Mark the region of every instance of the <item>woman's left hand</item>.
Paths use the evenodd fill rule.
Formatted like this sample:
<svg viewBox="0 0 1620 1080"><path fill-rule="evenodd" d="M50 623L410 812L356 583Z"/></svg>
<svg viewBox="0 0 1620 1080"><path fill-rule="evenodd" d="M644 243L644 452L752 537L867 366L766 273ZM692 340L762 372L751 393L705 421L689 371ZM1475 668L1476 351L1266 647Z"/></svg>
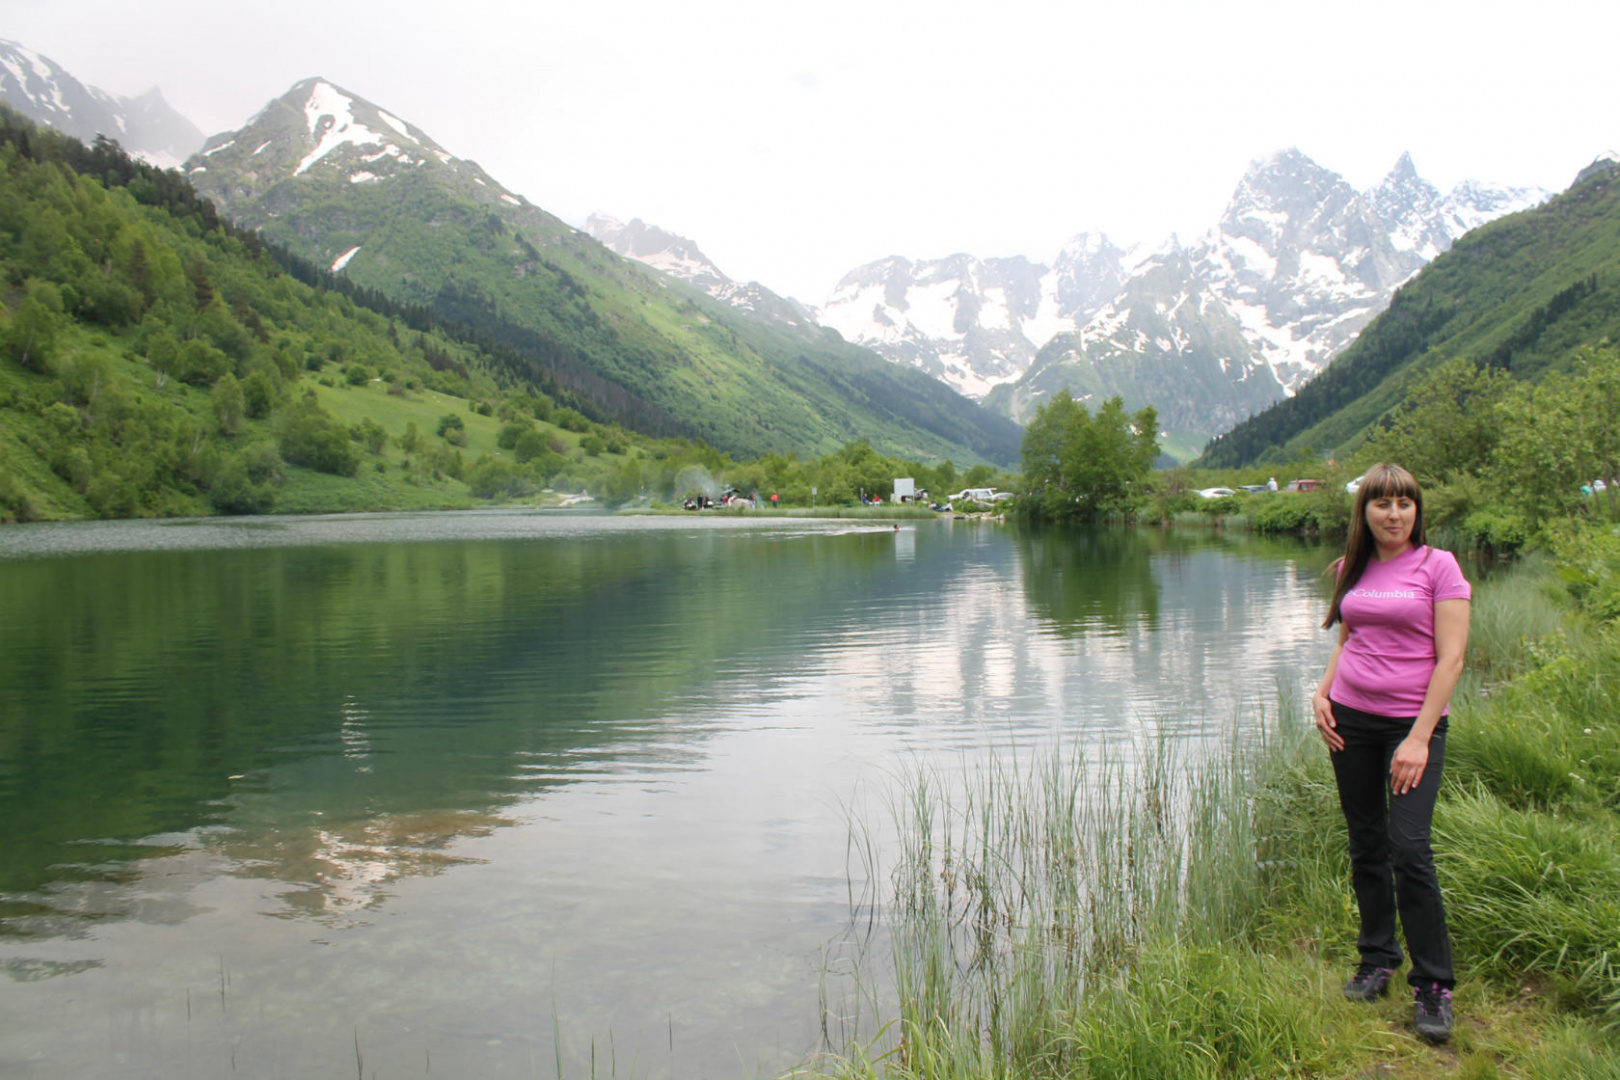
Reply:
<svg viewBox="0 0 1620 1080"><path fill-rule="evenodd" d="M1427 763L1429 751L1427 739L1419 741L1409 737L1399 744L1392 758L1390 767L1392 790L1395 795L1404 795L1417 786L1422 779Z"/></svg>

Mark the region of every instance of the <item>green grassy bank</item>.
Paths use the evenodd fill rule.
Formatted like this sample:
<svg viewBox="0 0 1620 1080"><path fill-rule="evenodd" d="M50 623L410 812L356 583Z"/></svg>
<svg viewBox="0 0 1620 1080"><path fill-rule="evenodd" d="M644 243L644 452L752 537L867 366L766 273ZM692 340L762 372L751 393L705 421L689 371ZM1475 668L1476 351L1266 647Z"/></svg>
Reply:
<svg viewBox="0 0 1620 1080"><path fill-rule="evenodd" d="M1355 963L1355 919L1340 815L1326 753L1304 719L1305 702L1282 699L1261 722L1246 718L1215 761L1182 760L1162 749L1141 762L1089 761L1076 754L987 764L963 778L921 772L902 785L892 815L901 840L895 866L878 866L877 844L861 845L884 932L828 987L828 1049L805 1072L835 1076L1125 1078L1204 1077L1620 1077L1620 636L1614 582L1620 578L1620 536L1594 531L1558 544L1559 557L1532 560L1484 584L1476 593L1468 677L1455 698L1445 784L1434 834L1459 971L1456 1037L1434 1049L1411 1033L1411 1002L1403 992L1370 1007L1343 1002L1338 989Z"/></svg>

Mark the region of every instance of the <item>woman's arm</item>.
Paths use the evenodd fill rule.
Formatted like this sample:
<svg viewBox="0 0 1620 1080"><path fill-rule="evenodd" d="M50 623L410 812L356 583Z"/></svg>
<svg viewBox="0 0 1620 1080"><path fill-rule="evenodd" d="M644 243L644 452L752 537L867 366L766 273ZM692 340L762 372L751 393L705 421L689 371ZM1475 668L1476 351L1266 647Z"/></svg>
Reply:
<svg viewBox="0 0 1620 1080"><path fill-rule="evenodd" d="M1391 762L1391 781L1394 795L1405 794L1419 783L1427 764L1429 742L1462 672L1469 627L1469 599L1451 599L1436 602L1434 606L1434 628L1436 663L1423 703L1409 735L1397 748Z"/></svg>
<svg viewBox="0 0 1620 1080"><path fill-rule="evenodd" d="M1332 653L1324 675L1313 697L1313 709L1318 730L1331 751L1343 750L1344 745L1343 737L1337 732L1332 714L1329 693L1334 680L1342 651L1348 636L1348 627L1341 621L1338 641Z"/></svg>

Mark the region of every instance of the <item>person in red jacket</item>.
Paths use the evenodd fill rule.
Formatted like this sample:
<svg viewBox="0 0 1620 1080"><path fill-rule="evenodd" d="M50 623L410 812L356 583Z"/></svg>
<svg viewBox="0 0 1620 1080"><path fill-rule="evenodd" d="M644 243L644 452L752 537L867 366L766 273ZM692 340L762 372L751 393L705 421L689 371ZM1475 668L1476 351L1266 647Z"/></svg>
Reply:
<svg viewBox="0 0 1620 1080"><path fill-rule="evenodd" d="M1430 841L1432 819L1442 773L1449 701L1462 669L1468 634L1471 589L1452 553L1426 546L1421 491L1413 475L1398 466L1382 463L1369 470L1358 489L1349 534L1324 628L1339 625L1339 639L1312 702L1316 726L1329 749L1348 830L1352 883L1360 914L1359 964L1343 992L1348 999L1371 1002L1385 994L1402 957L1395 930L1397 913L1411 959L1408 981L1414 989L1416 1031L1427 1040L1443 1043L1451 1036L1453 975L1450 941Z"/></svg>

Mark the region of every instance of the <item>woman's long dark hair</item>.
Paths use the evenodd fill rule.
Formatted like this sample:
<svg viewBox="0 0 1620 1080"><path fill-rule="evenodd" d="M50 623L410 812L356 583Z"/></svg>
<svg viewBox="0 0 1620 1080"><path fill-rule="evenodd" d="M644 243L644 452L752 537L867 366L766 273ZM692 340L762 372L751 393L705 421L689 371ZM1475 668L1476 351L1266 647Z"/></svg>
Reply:
<svg viewBox="0 0 1620 1080"><path fill-rule="evenodd" d="M1334 564L1338 571L1338 579L1323 628L1330 628L1341 619L1341 604L1344 597L1359 581L1376 546L1366 514L1367 504L1375 499L1389 497L1408 497L1415 503L1416 513L1411 538L1412 547L1421 547L1426 541L1421 488L1411 473L1397 465L1379 462L1366 472L1358 488L1343 557Z"/></svg>

